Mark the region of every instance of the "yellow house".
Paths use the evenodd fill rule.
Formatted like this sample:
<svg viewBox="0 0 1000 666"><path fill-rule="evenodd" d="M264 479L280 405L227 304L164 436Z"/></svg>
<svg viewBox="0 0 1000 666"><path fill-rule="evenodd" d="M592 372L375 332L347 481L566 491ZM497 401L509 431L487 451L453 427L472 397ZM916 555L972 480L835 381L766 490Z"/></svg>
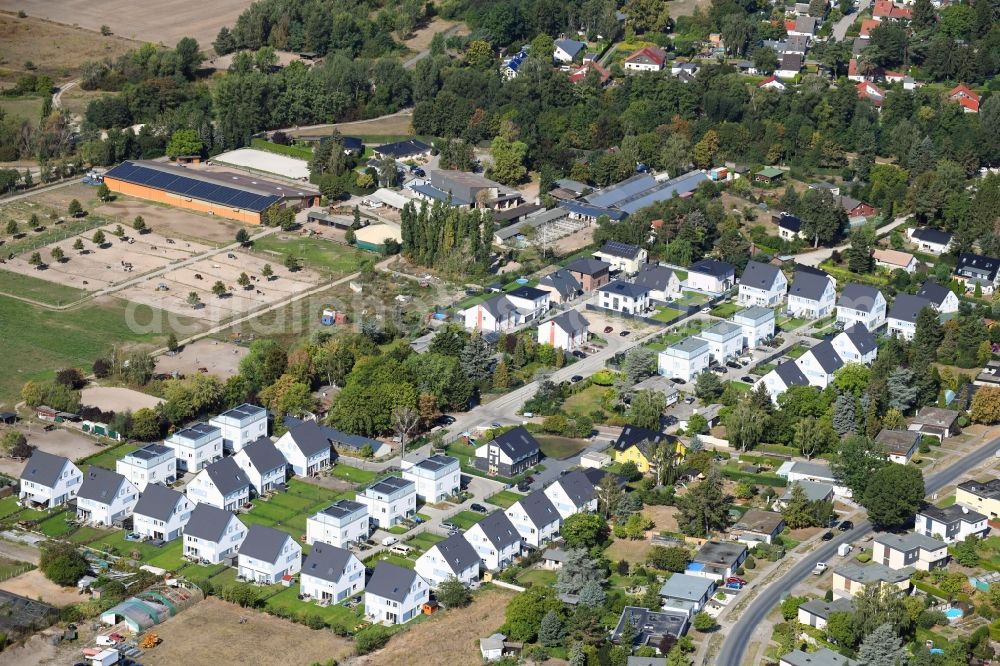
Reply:
<svg viewBox="0 0 1000 666"><path fill-rule="evenodd" d="M619 463L632 462L643 475L650 472L652 467L651 460L653 449L662 442L673 442L677 458L683 458L685 451L685 447L679 438L652 430L632 425L626 425L613 447L615 461Z"/></svg>
<svg viewBox="0 0 1000 666"><path fill-rule="evenodd" d="M1000 480L990 479L989 481L982 482L971 480L960 483L956 490L956 503L962 506L967 507L987 515L991 519L996 519L1000 514Z"/></svg>

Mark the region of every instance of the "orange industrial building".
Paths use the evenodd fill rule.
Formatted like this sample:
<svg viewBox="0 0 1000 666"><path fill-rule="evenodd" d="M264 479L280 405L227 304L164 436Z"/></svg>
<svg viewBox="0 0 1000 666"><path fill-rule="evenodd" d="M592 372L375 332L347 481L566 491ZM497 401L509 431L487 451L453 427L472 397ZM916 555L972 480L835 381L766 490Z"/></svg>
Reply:
<svg viewBox="0 0 1000 666"><path fill-rule="evenodd" d="M126 161L109 170L103 178L110 191L251 224L261 224L266 210L273 205L298 209L319 204L319 191L295 185L277 183L240 173L197 170L166 162L138 161Z"/></svg>

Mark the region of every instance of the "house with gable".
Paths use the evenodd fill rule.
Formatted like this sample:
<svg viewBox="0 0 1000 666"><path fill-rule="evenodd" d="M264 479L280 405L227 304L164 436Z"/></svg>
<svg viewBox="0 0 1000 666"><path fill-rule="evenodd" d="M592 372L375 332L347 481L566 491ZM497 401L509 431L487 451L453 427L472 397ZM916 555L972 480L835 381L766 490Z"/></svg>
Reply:
<svg viewBox="0 0 1000 666"><path fill-rule="evenodd" d="M885 268L890 271L901 270L909 274L916 272L919 263L914 255L906 252L890 249L876 249L872 256L877 267Z"/></svg>
<svg viewBox="0 0 1000 666"><path fill-rule="evenodd" d="M640 315L650 309L649 289L641 285L621 280L615 280L598 289L598 305L603 308L615 312Z"/></svg>
<svg viewBox="0 0 1000 666"><path fill-rule="evenodd" d="M978 113L980 105L980 96L963 84L960 84L948 92L948 99L959 104L965 113Z"/></svg>
<svg viewBox="0 0 1000 666"><path fill-rule="evenodd" d="M265 585L270 585L280 582L287 576L293 576L301 571L302 559L302 548L288 533L274 528L258 524L252 524L239 548L238 555L238 574L245 580Z"/></svg>
<svg viewBox="0 0 1000 666"><path fill-rule="evenodd" d="M795 361L802 373L807 379L810 385L823 389L831 383L835 372L844 365L844 361L837 352L833 345L828 339L814 346Z"/></svg>
<svg viewBox="0 0 1000 666"><path fill-rule="evenodd" d="M914 532L939 539L949 544L953 544L963 541L970 536L985 537L990 531L987 516L959 504L953 504L945 508L941 508L928 504L918 511L916 515Z"/></svg>
<svg viewBox="0 0 1000 666"><path fill-rule="evenodd" d="M82 472L67 458L36 449L28 460L20 476L19 501L50 508L54 508L77 496L83 480Z"/></svg>
<svg viewBox="0 0 1000 666"><path fill-rule="evenodd" d="M518 426L499 435L492 440L476 448L475 461L476 468L492 476L498 475L510 478L522 473L539 463L540 455L540 450L537 440L522 426Z"/></svg>
<svg viewBox="0 0 1000 666"><path fill-rule="evenodd" d="M613 271L619 271L632 276L639 271L640 267L648 261L648 252L639 246L616 241L608 241L592 256L596 259L608 263Z"/></svg>
<svg viewBox="0 0 1000 666"><path fill-rule="evenodd" d="M464 532L464 537L477 553L486 570L495 571L504 568L513 562L515 558L520 556L522 547L522 539L517 529L503 511L496 511L471 527Z"/></svg>
<svg viewBox="0 0 1000 666"><path fill-rule="evenodd" d="M558 535L562 517L544 490L537 490L521 498L504 511L525 543L536 548Z"/></svg>
<svg viewBox="0 0 1000 666"><path fill-rule="evenodd" d="M940 408L931 406L924 406L919 409L916 415L910 422L908 429L919 432L923 436L933 437L942 442L944 438L955 436L962 432L957 422L961 414L958 410Z"/></svg>
<svg viewBox="0 0 1000 666"><path fill-rule="evenodd" d="M916 246L917 250L936 255L944 254L950 250L952 241L952 234L941 230L929 227L920 227L918 228L907 228L907 235L912 243Z"/></svg>
<svg viewBox="0 0 1000 666"><path fill-rule="evenodd" d="M799 217L782 212L782 213L772 216L772 221L777 225L778 229L779 237L790 242L796 239L805 239L805 235L802 231L802 221Z"/></svg>
<svg viewBox="0 0 1000 666"><path fill-rule="evenodd" d="M776 405L779 396L793 386L807 386L811 383L794 360L789 360L779 364L754 384L754 388L763 385L771 397Z"/></svg>
<svg viewBox="0 0 1000 666"><path fill-rule="evenodd" d="M566 269L560 269L548 274L540 279L536 288L548 292L550 303L560 304L572 300L583 293L582 286L575 276Z"/></svg>
<svg viewBox="0 0 1000 666"><path fill-rule="evenodd" d="M875 360L877 353L877 342L871 331L861 324L857 323L834 336L830 341L835 351L845 363L858 363L869 365Z"/></svg>
<svg viewBox="0 0 1000 666"><path fill-rule="evenodd" d="M327 435L315 421L305 421L287 430L275 443L275 446L285 459L294 474L300 476L309 476L314 475L331 466L332 462L332 444Z"/></svg>
<svg viewBox="0 0 1000 666"><path fill-rule="evenodd" d="M917 318L921 310L927 307L933 308L933 303L928 299L913 295L901 293L896 296L887 318L887 331L889 335L897 336L905 340L911 340L915 334Z"/></svg>
<svg viewBox="0 0 1000 666"><path fill-rule="evenodd" d="M917 293L918 297L927 299L935 309L938 312L942 314L954 313L958 311L960 302L956 294L948 288L937 283L931 280L926 280Z"/></svg>
<svg viewBox="0 0 1000 666"><path fill-rule="evenodd" d="M633 52L627 57L624 62L623 68L627 71L647 72L654 71L662 71L666 60L666 54L664 50L658 47L645 47Z"/></svg>
<svg viewBox="0 0 1000 666"><path fill-rule="evenodd" d="M907 430L883 429L875 436L875 441L885 449L889 460L896 463L905 465L909 462L918 449L921 438L920 432Z"/></svg>
<svg viewBox="0 0 1000 666"><path fill-rule="evenodd" d="M675 271L664 266L646 263L642 266L634 279L634 283L648 290L650 299L663 302L672 300L681 295L681 282Z"/></svg>
<svg viewBox="0 0 1000 666"><path fill-rule="evenodd" d="M213 463L199 472L186 488L186 494L191 501L197 504L206 503L221 509L235 512L250 501L251 486L249 478L231 456Z"/></svg>
<svg viewBox="0 0 1000 666"><path fill-rule="evenodd" d="M451 577L455 577L468 588L478 582L481 562L479 555L462 534L454 534L438 542L417 558L414 569L434 590Z"/></svg>
<svg viewBox="0 0 1000 666"><path fill-rule="evenodd" d="M186 496L177 491L158 484L152 483L143 491L133 510L133 532L150 539L169 541L180 537L191 516L194 506Z"/></svg>
<svg viewBox="0 0 1000 666"><path fill-rule="evenodd" d="M568 39L559 39L554 41L554 48L553 59L561 63L570 63L577 59L580 53L586 49L586 43L580 41Z"/></svg>
<svg viewBox="0 0 1000 666"><path fill-rule="evenodd" d="M363 592L365 587L365 566L354 554L347 550L321 541L316 541L301 567L300 580L300 591L304 595L322 602L339 603L352 596Z"/></svg>
<svg viewBox="0 0 1000 666"><path fill-rule="evenodd" d="M542 323L538 326L537 340L539 344L548 344L554 347L569 351L575 350L587 342L589 335L589 322L578 310L569 309Z"/></svg>
<svg viewBox="0 0 1000 666"><path fill-rule="evenodd" d="M215 564L222 562L227 558L235 556L247 533L247 528L233 513L207 504L199 504L194 507L184 531L184 556L190 559Z"/></svg>
<svg viewBox="0 0 1000 666"><path fill-rule="evenodd" d="M563 520L576 513L593 512L597 510L597 496L595 492L595 484L585 472L577 470L561 476L547 486L544 490L544 494L549 498Z"/></svg>
<svg viewBox="0 0 1000 666"><path fill-rule="evenodd" d="M787 279L779 268L770 264L753 261L749 261L740 279L738 301L741 306L751 306L774 307L778 305L784 300L788 285Z"/></svg>
<svg viewBox="0 0 1000 666"><path fill-rule="evenodd" d="M643 474L649 473L655 469L653 450L663 442L672 442L678 455L683 455L683 445L678 438L653 430L644 428L630 424L626 424L612 447L614 460L621 464L628 462L635 464L639 472Z"/></svg>
<svg viewBox="0 0 1000 666"><path fill-rule="evenodd" d="M249 480L253 494L259 496L284 487L286 480L287 462L282 454L268 437L263 437L242 447L232 458L236 465L242 470Z"/></svg>
<svg viewBox="0 0 1000 666"><path fill-rule="evenodd" d="M346 548L353 543L360 543L366 540L370 533L370 522L367 504L345 499L340 499L309 517L306 524L306 544L312 544L318 540L340 548Z"/></svg>
<svg viewBox="0 0 1000 666"><path fill-rule="evenodd" d="M139 497L138 489L122 475L96 466L91 466L84 475L77 496L77 518L80 522L111 526L123 521L132 514Z"/></svg>
<svg viewBox="0 0 1000 666"><path fill-rule="evenodd" d="M420 614L423 606L429 600L429 585L416 571L381 560L377 565L365 589L365 615L371 621L379 624L392 625L405 624Z"/></svg>
<svg viewBox="0 0 1000 666"><path fill-rule="evenodd" d="M775 334L775 318L773 309L760 306L753 306L733 314L732 321L741 327L742 333L742 348L752 350L761 346Z"/></svg>
<svg viewBox="0 0 1000 666"><path fill-rule="evenodd" d="M829 276L821 273L797 269L788 296L787 312L794 317L813 319L819 319L833 313L836 301L836 291L835 284Z"/></svg>
<svg viewBox="0 0 1000 666"><path fill-rule="evenodd" d="M798 622L821 630L826 628L831 614L837 612L853 612L853 602L849 599L842 598L828 602L823 599L813 599L800 604L798 608ZM813 662L806 661L807 666Z"/></svg>
<svg viewBox="0 0 1000 666"><path fill-rule="evenodd" d="M959 253L958 262L954 272L955 278L964 283L967 292L974 292L978 285L984 295L992 295L1000 277L1000 259L967 252Z"/></svg>
<svg viewBox="0 0 1000 666"><path fill-rule="evenodd" d="M580 258L566 265L566 269L581 285L585 293L589 292L606 284L610 281L610 273L611 265L607 262L596 259L588 258Z"/></svg>
<svg viewBox="0 0 1000 666"><path fill-rule="evenodd" d="M758 85L759 89L775 90L780 92L786 90L786 85L775 76L771 75L761 81Z"/></svg>
<svg viewBox="0 0 1000 666"><path fill-rule="evenodd" d="M735 266L727 262L711 259L702 259L688 267L688 277L686 281L686 286L691 289L713 294L720 294L731 288L735 283Z"/></svg>
<svg viewBox="0 0 1000 666"><path fill-rule="evenodd" d="M847 329L858 323L870 331L874 331L882 327L886 321L887 301L881 292L876 288L864 285L854 284L849 284L844 287L836 306L837 316L837 323Z"/></svg>

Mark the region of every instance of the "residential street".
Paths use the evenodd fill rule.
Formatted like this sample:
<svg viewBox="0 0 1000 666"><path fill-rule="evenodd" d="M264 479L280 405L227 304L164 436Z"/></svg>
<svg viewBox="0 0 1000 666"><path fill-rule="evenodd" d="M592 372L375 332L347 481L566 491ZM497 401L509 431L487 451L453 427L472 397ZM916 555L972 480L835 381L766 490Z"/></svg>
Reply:
<svg viewBox="0 0 1000 666"><path fill-rule="evenodd" d="M847 31L854 22L859 14L866 10L871 4L871 0L858 0L857 6L851 13L846 15L836 23L832 31L832 36L838 41L844 41Z"/></svg>
<svg viewBox="0 0 1000 666"><path fill-rule="evenodd" d="M725 639L718 656L706 655L702 663L716 663L736 666L742 663L753 634L759 623L781 599L783 595L808 577L818 562L833 560L839 545L860 540L873 530L871 524L867 520L858 522L853 530L837 534L833 540L823 543L800 559L790 570L777 580L770 581L759 592L750 604L744 608L734 624L730 624L724 616L720 618ZM999 436L982 445L949 467L925 477L926 494L931 495L958 479L994 455L1000 442ZM752 583L750 591L756 591Z"/></svg>
<svg viewBox="0 0 1000 666"><path fill-rule="evenodd" d="M830 258L834 251L842 252L849 247L849 241L835 247L829 248L819 248L810 252L795 255L795 261L801 264L814 267L818 267L820 263ZM911 216L905 215L897 218L891 223L878 228L877 232L877 236L881 237L886 235L898 227L905 224Z"/></svg>

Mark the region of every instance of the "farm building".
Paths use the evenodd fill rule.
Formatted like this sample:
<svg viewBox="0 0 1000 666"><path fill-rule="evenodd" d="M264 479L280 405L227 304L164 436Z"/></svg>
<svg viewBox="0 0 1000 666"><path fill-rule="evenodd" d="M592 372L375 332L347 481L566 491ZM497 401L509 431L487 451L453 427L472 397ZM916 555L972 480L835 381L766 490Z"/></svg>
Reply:
<svg viewBox="0 0 1000 666"><path fill-rule="evenodd" d="M300 208L319 204L319 193L314 189L297 185L273 183L250 175L231 172L196 170L163 162L141 161L126 161L106 172L104 183L114 192L252 224L261 224L266 210L273 205Z"/></svg>
<svg viewBox="0 0 1000 666"><path fill-rule="evenodd" d="M160 587L141 592L104 612L101 616L103 624L114 625L123 620L132 632L139 633L164 621L204 598L202 592L194 587Z"/></svg>
<svg viewBox="0 0 1000 666"><path fill-rule="evenodd" d="M386 241L391 239L398 243L402 242L401 233L398 227L391 225L381 224L361 228L355 232L356 240L356 246L361 249L376 252L382 252Z"/></svg>

